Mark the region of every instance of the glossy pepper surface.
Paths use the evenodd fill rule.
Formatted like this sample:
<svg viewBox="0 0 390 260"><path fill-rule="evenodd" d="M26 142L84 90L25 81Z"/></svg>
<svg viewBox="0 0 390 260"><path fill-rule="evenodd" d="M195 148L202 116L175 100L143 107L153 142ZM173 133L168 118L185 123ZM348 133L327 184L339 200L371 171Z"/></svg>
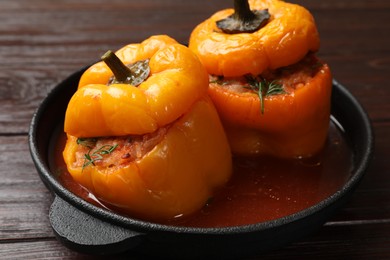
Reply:
<svg viewBox="0 0 390 260"><path fill-rule="evenodd" d="M319 152L326 142L330 118L330 100L332 84L332 77L329 67L316 59L312 52L319 50L320 40L313 17L306 9L298 5L276 0L249 0L250 10L269 10L269 20L256 31L249 33L226 33L217 27L217 22L231 15L235 10L230 9L219 11L208 19L197 26L192 33L189 46L200 58L209 73L215 80L210 80L209 94L213 101L223 122L230 144L233 153L240 155L253 155L266 154L286 158L309 157ZM245 78L249 77L259 79L256 87L266 82L281 86L282 90L278 94L268 95L258 88L254 91L244 90L252 87ZM238 90L228 82L237 80L242 82L242 86ZM293 70L288 81L277 77L288 73ZM272 74L271 80L266 79ZM305 73L300 72L310 70Z"/></svg>
<svg viewBox="0 0 390 260"><path fill-rule="evenodd" d="M114 84L106 86L113 74L104 62L99 62L88 69L80 79L79 89L71 99L65 117L65 132L78 137L91 137L112 135L117 136L132 134L141 134L153 132L159 127L174 121L192 106L194 102L207 93L207 76L201 64L191 51L186 47L178 43L168 36L154 36L139 44L130 44L117 51L116 55L126 64L131 64L137 61L149 59L150 73L149 78L137 87L130 87L126 84Z"/></svg>
<svg viewBox="0 0 390 260"><path fill-rule="evenodd" d="M106 84L113 75L104 63L97 63L85 72L80 81L79 87L69 103L65 121L65 128L68 138L63 154L68 170L74 179L85 187L99 199L107 205L132 216L144 219L163 222L178 216L186 216L200 209L213 195L216 189L227 182L232 172L231 152L224 131L214 106L207 95L208 77L206 72L197 57L186 47L166 36L154 36L139 44L131 44L119 50L116 54L126 65L140 60L149 59L150 71L149 77L137 87L126 84ZM80 145L78 141L80 137L86 138L103 137L114 138L110 151L98 156L110 162L105 164L98 160L88 164L80 164ZM123 156L128 140L135 139L144 140L149 135L155 135L158 141L154 141L153 145L135 157Z"/></svg>
<svg viewBox="0 0 390 260"><path fill-rule="evenodd" d="M263 10L268 9L270 16L269 22L263 27L252 33L244 33L230 34L224 33L217 27L216 22L231 15L234 11L233 9L222 10L216 13L196 27L191 34L189 45L190 49L198 55L209 73L214 75L237 76L248 74L258 75L268 69L274 69L295 63L302 59L309 51L318 51L320 42L314 19L308 10L298 5L276 0L249 0L250 8L254 10Z"/></svg>
<svg viewBox="0 0 390 260"><path fill-rule="evenodd" d="M259 97L252 93L237 93L213 83L210 84L210 95L225 126L225 130L231 146L232 152L239 155L247 155L266 154L284 158L296 158L313 156L321 150L326 142L330 118L330 101L332 85L332 77L328 65L323 65L311 80L295 88L289 93L266 97L263 99L264 113L260 111L261 103Z"/></svg>

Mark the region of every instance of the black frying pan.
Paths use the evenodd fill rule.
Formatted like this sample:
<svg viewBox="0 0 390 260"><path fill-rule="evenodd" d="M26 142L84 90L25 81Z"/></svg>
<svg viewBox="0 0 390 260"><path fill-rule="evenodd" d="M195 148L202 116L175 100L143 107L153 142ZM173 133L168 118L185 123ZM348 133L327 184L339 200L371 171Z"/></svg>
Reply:
<svg viewBox="0 0 390 260"><path fill-rule="evenodd" d="M65 111L69 100L76 90L83 69L75 73L63 81L50 92L39 107L33 117L29 132L29 142L31 155L41 179L54 194L54 199L49 212L50 221L54 231L60 241L66 246L79 252L91 254L115 254L125 252L130 253L136 251L143 254L176 257L240 257L262 252L281 247L320 228L327 219L340 207L344 204L362 178L370 160L373 150L373 134L368 116L353 96L341 85L333 80L332 107L332 114L343 127L353 150L353 170L351 178L339 191L317 204L295 214L270 221L243 226L238 226L223 228L204 228L176 227L147 222L122 216L95 206L74 195L59 183L49 168L48 152L52 136L57 126L63 123Z"/></svg>

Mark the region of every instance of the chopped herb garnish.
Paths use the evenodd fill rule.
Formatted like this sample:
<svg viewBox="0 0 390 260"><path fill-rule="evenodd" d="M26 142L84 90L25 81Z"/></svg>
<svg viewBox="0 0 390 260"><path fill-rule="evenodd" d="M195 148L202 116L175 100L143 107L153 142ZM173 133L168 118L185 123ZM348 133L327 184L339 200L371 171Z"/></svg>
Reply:
<svg viewBox="0 0 390 260"><path fill-rule="evenodd" d="M247 75L246 78L247 82L249 85L247 87L252 90L257 92L258 95L260 100L261 108L261 113L264 114L264 97L269 96L281 94L285 94L286 93L284 89L282 84L278 83L277 80L269 81L263 78L259 77L254 77L250 75Z"/></svg>
<svg viewBox="0 0 390 260"><path fill-rule="evenodd" d="M91 164L95 166L95 162L103 159L103 155L107 155L110 154L117 148L118 144L114 144L116 145L104 145L99 148L92 153L92 149L89 150L88 153L84 154L84 165L83 163L82 169L83 169Z"/></svg>
<svg viewBox="0 0 390 260"><path fill-rule="evenodd" d="M97 139L95 138L78 138L77 140L77 144L80 145L82 145L86 147L90 148L94 147L97 141Z"/></svg>

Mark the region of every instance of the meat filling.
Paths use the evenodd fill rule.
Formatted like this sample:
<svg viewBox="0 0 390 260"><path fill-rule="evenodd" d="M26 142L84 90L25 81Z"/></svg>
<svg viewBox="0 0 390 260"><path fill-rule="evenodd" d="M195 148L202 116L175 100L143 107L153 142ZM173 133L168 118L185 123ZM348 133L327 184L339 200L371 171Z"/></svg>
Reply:
<svg viewBox="0 0 390 260"><path fill-rule="evenodd" d="M77 138L78 148L76 155L76 159L74 163L74 167L82 167L84 168L92 165L100 167L124 167L133 161L141 158L153 149L157 144L161 142L167 131L167 127L163 127L153 133L142 135L133 135L117 137Z"/></svg>
<svg viewBox="0 0 390 260"><path fill-rule="evenodd" d="M292 93L296 89L303 86L313 78L318 73L319 73L323 65L314 55L309 54L299 62L295 64L274 70L268 70L256 77L248 75L237 77L227 77L211 75L209 79L211 84L218 84L233 92L240 93L251 93L256 91L253 88L249 87L253 79L266 82L269 84L272 83L280 85L283 89L285 93Z"/></svg>

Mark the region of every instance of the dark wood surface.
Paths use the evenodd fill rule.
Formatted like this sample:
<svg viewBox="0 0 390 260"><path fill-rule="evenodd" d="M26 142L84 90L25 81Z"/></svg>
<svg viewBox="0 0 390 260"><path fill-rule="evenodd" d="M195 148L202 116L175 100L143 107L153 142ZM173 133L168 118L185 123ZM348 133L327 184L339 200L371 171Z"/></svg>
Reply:
<svg viewBox="0 0 390 260"><path fill-rule="evenodd" d="M27 141L29 125L34 111L49 91L71 73L94 61L108 49L116 49L130 42L138 42L153 34L167 34L184 43L188 42L190 32L195 25L216 11L232 5L231 0L195 1L173 0L110 0L0 0L0 259L92 259L92 257L74 252L66 248L56 240L48 221L48 211L53 198L40 180L30 157ZM322 44L319 56L330 64L335 78L349 89L366 109L372 121L376 139L374 158L365 177L349 202L317 232L291 244L283 249L263 255L262 259L390 259L390 84L390 0L298 0L294 1L305 6L314 14L321 36Z"/></svg>

